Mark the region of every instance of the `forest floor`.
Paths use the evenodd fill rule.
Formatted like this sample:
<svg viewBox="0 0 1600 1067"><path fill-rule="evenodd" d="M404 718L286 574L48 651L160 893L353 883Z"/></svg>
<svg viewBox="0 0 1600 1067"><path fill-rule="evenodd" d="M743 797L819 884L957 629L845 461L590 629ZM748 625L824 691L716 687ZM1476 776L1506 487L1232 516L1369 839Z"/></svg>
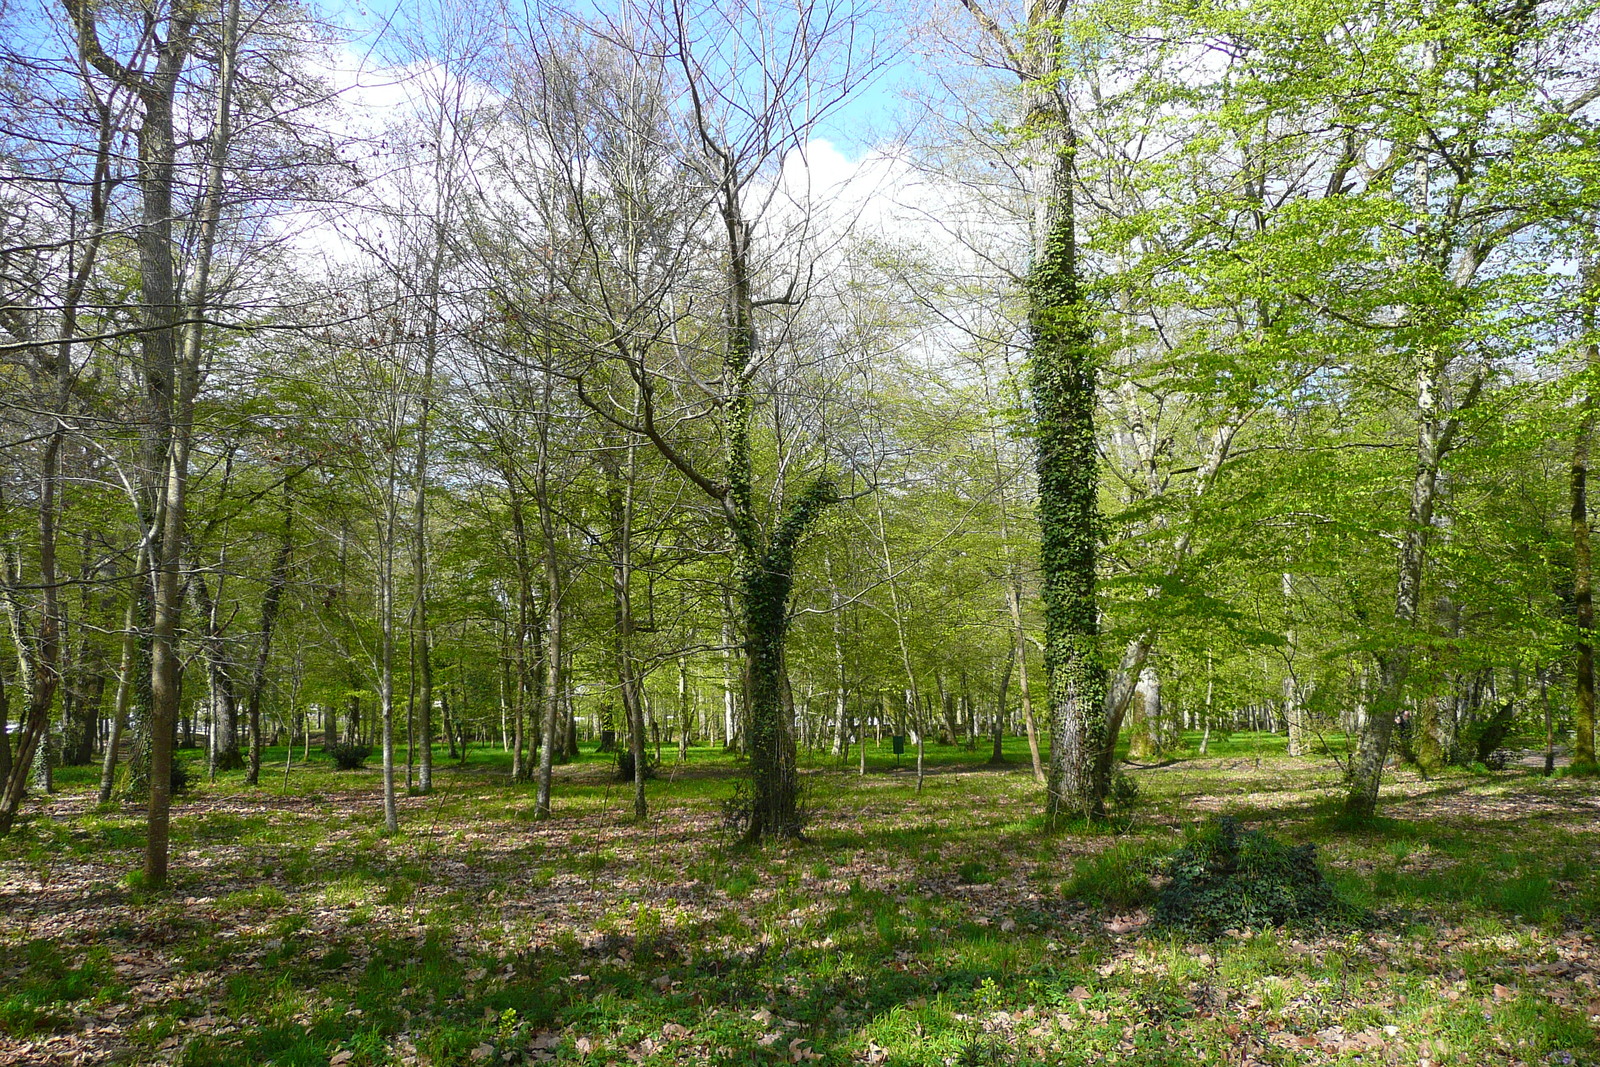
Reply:
<svg viewBox="0 0 1600 1067"><path fill-rule="evenodd" d="M435 794L403 799L400 834L384 836L376 770L337 773L316 758L249 789L236 772L199 786L175 809L171 889L153 894L137 884L143 830L138 810L95 806L88 773L71 770L0 846L0 1062L44 1066L113 1063L479 1067L510 1063L915 1064L1600 1064L1600 795L1595 784L1526 770L1391 775L1377 826L1348 834L1329 818L1339 779L1333 760L1288 760L1279 738L1239 733L1200 758L1130 772L1141 793L1110 828L1046 832L1021 746L1008 745L1011 767L995 771L965 749L931 747L926 782L873 747L866 777L821 760L808 771L809 839L750 851L731 846L719 813L738 782L730 757L699 748L676 776L669 751L644 826L630 821L627 789L607 781L607 757L589 755L558 771L554 820L534 822L531 788L507 784L503 755L475 751L464 770L441 759ZM1378 917L1370 929L1248 931L1198 943L1149 923L1145 859L1171 850L1198 821L1222 812L1293 842L1311 840L1340 892Z"/></svg>

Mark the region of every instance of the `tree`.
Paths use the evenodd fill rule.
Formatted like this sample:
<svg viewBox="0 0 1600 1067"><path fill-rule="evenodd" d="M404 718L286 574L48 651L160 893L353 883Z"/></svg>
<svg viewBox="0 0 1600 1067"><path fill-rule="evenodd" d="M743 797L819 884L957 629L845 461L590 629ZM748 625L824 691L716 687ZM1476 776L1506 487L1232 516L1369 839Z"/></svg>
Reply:
<svg viewBox="0 0 1600 1067"><path fill-rule="evenodd" d="M45 413L45 426L36 429L25 415L23 441L40 438L35 512L39 600L36 624L22 598L22 561L9 542L0 552L0 594L17 653L21 720L14 754L8 731L0 740L5 765L0 780L0 835L8 833L18 812L37 751L48 762L48 724L61 675L62 619L58 561L61 463L83 362L78 345L82 308L107 233L111 193L117 181L114 152L118 124L127 96L120 85L97 85L85 63L68 64L60 71L34 59L7 54L7 75L24 96L56 97L48 82L61 75L68 83L57 128L72 131L80 114L88 119L83 141L70 147L60 159L35 159L35 146L59 143L58 136L35 137L26 127L7 126L7 141L17 141L17 163L41 168L13 186L14 225L6 225L7 246L0 257L9 305L0 321L9 339L5 354L19 356L20 375L6 368L5 378L18 386L31 379L35 400L20 407ZM48 220L42 228L30 216Z"/></svg>
<svg viewBox="0 0 1600 1067"><path fill-rule="evenodd" d="M1594 621L1587 479L1596 416L1593 377L1600 368L1600 344L1596 344L1595 303L1600 297L1600 273L1592 261L1585 264L1582 273L1582 314L1584 362L1582 373L1586 379L1571 463L1571 524L1573 547L1573 591L1577 628L1575 676L1575 737L1573 773L1587 775L1600 773L1596 760L1594 735L1595 713L1595 690L1593 636Z"/></svg>
<svg viewBox="0 0 1600 1067"><path fill-rule="evenodd" d="M233 94L239 27L239 0L228 0L214 37L216 62L213 118L198 165L200 194L193 213L197 236L184 291L179 294L172 230L179 150L175 135L175 109L181 81L201 39L198 12L174 12L166 19L165 34L152 32L150 49L137 48L125 61L112 57L101 44L99 14L80 0L64 0L77 34L80 53L100 74L138 98L142 113L138 124L138 177L143 211L137 233L141 286L143 370L149 394L151 424L141 466L142 503L152 544L153 585L151 747L151 784L144 875L150 886L166 882L173 732L179 703L177 632L183 602L180 563L184 539L195 396L200 384L203 332L211 293L210 268L221 218L225 169L232 140Z"/></svg>
<svg viewBox="0 0 1600 1067"><path fill-rule="evenodd" d="M852 12L805 5L793 12L697 9L671 4L623 12L602 38L624 43L604 58L621 93L567 101L572 89L548 77L560 64L548 63L532 87L547 104L537 116L551 148L567 214L545 218L546 258L564 256L554 275L566 282L578 315L548 314L541 328L571 337L573 350L589 353L587 365L570 371L580 399L609 424L646 441L719 509L731 541L744 652L747 729L752 755L751 838L799 833L792 740L782 697L783 651L796 548L817 515L838 496L832 478L819 473L780 503L770 530L757 497L757 390L773 344L762 337L761 318L803 299L804 264L784 264L791 280L780 297L760 297L766 260L778 246L759 237L758 223L777 221L767 210L779 192L778 171L787 152L800 148L819 115L836 105L858 76L848 51ZM687 127L668 127L673 154L665 159L645 133L661 129L663 90L673 77L688 101ZM712 276L698 251L715 234L722 280L713 293L674 292L684 267L696 283ZM693 431L708 415L715 420L720 458L714 466ZM697 317L713 299L720 308L719 324ZM620 402L607 363L630 385ZM588 117L607 108L616 123L596 127ZM660 198L671 187L688 193L689 201Z"/></svg>
<svg viewBox="0 0 1600 1067"><path fill-rule="evenodd" d="M1100 528L1095 413L1097 400L1090 311L1085 301L1079 265L1075 188L1076 134L1069 91L1074 72L1065 62L1063 45L1067 0L1046 0L1033 4L1016 41L977 0L962 1L1022 88L1019 131L1035 147L1034 188L1037 216L1027 281L1028 369L1036 453L1041 580L1045 612L1045 650L1051 742L1047 788L1047 812L1052 821L1073 814L1102 815L1110 777L1101 757L1111 735L1105 711L1106 678L1099 651L1099 606L1096 590Z"/></svg>

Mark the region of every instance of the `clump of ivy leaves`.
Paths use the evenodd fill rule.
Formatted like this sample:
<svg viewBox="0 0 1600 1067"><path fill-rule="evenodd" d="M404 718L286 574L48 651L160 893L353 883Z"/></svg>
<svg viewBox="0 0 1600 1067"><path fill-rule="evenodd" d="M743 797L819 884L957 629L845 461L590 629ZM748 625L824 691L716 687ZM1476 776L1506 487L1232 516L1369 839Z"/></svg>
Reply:
<svg viewBox="0 0 1600 1067"><path fill-rule="evenodd" d="M1235 818L1223 815L1210 821L1160 865L1168 879L1157 900L1153 915L1156 925L1212 940L1229 931L1288 925L1328 928L1369 927L1373 919L1370 913L1342 899L1317 864L1314 844L1289 845L1259 830L1243 829Z"/></svg>

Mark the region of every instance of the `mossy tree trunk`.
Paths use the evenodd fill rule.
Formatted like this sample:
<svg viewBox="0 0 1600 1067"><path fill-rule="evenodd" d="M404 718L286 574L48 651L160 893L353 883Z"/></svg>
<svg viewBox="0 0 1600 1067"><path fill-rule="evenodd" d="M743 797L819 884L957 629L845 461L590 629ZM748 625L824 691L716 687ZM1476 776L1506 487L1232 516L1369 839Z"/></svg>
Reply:
<svg viewBox="0 0 1600 1067"><path fill-rule="evenodd" d="M1036 217L1032 260L1027 279L1029 369L1039 494L1040 556L1045 622L1045 651L1051 742L1047 780L1047 813L1051 821L1071 814L1102 815L1111 765L1103 757L1109 735L1106 702L1107 678L1100 656L1096 575L1099 531L1098 458L1095 436L1096 377L1086 306L1082 297L1075 231L1074 170L1076 144L1061 52L1067 0L1042 0L1030 6L1027 24L1016 40L975 0L962 1L1021 82L1024 102L1022 132L1034 144Z"/></svg>
<svg viewBox="0 0 1600 1067"><path fill-rule="evenodd" d="M1040 131L1043 171L1040 238L1028 279L1030 346L1029 380L1032 398L1039 494L1040 555L1045 621L1045 653L1051 734L1047 811L1052 820L1071 813L1101 816L1109 780L1098 758L1107 741L1106 674L1100 659L1096 579L1098 536L1098 456L1095 439L1095 371L1076 258L1073 170L1075 142L1065 101L1059 91L1055 39L1033 46L1040 52L1036 84L1030 87L1029 129Z"/></svg>
<svg viewBox="0 0 1600 1067"><path fill-rule="evenodd" d="M1595 710L1592 563L1587 496L1587 471L1594 431L1596 407L1592 380L1585 390L1575 438L1571 471L1570 517L1573 545L1573 595L1576 617L1575 664L1574 747L1571 771L1579 776L1600 773L1596 760L1594 736ZM1591 376L1600 371L1600 348L1594 339L1594 306L1600 281L1593 263L1585 268L1586 298L1583 320L1587 341L1585 347L1586 372Z"/></svg>

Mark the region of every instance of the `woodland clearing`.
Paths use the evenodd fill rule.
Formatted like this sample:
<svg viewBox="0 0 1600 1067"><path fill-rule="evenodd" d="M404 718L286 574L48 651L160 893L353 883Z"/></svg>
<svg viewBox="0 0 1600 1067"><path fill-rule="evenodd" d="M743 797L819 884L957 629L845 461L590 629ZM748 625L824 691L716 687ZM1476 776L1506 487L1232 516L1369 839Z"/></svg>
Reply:
<svg viewBox="0 0 1600 1067"><path fill-rule="evenodd" d="M403 800L401 833L385 836L376 770L336 772L314 758L250 791L232 773L196 787L176 811L171 888L154 894L138 886L139 811L94 805L91 784L63 771L58 792L0 845L0 1062L41 1065L132 1063L312 1065L566 1063L1175 1064L1575 1064L1600 1062L1598 797L1593 783L1514 769L1423 778L1399 771L1385 788L1385 819L1358 833L1342 832L1329 814L1340 781L1333 762L1288 759L1274 735L1236 734L1201 757L1132 772L1141 795L1108 826L1045 830L1023 751L996 769L961 748L932 747L920 796L915 772L870 746L867 776L819 761L805 775L810 821L805 841L739 849L719 827L721 804L735 791L734 758L705 747L652 783L652 820L633 823L626 789L608 781L608 757L587 755L557 771L556 818L536 823L529 791L507 785L500 753L475 751L464 768L441 760L437 794ZM1311 840L1340 892L1377 915L1372 929L1248 931L1205 944L1153 928L1141 865L1215 811L1293 841Z"/></svg>

